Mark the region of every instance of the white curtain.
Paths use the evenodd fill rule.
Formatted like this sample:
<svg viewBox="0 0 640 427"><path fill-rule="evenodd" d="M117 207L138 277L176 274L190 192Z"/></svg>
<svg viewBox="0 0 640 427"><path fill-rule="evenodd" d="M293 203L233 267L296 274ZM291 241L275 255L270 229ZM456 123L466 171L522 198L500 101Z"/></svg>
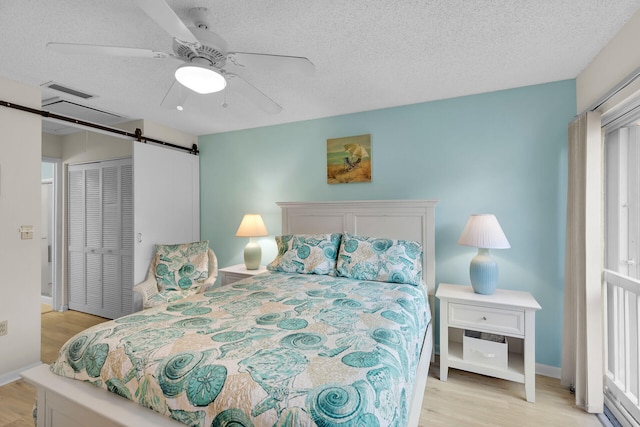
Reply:
<svg viewBox="0 0 640 427"><path fill-rule="evenodd" d="M600 113L587 112L569 124L567 213L563 337L561 383L575 388L576 404L591 413L603 412L603 377L604 373L602 269L603 256L602 231L603 227L602 202L602 143Z"/></svg>

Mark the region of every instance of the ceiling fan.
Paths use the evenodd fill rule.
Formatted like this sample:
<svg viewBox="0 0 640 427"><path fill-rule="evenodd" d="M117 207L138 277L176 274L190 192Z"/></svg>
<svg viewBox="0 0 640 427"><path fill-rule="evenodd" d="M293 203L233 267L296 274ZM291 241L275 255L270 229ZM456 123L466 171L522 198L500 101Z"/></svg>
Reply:
<svg viewBox="0 0 640 427"><path fill-rule="evenodd" d="M46 47L61 53L86 54L97 54L115 56L166 59L174 59L182 62L175 71L176 80L163 99L162 105L181 110L187 96L194 92L201 94L206 94L220 91L228 87L240 93L268 113L278 113L283 109L280 105L239 75L226 70L225 66L229 63L239 67L251 66L272 68L276 67L305 74L312 74L315 69L313 63L304 57L229 51L223 38L209 30L209 16L207 8L194 8L189 10L189 17L193 20L194 27L187 27L165 1L151 0L136 0L139 7L168 33L173 37L173 53L140 48L49 42Z"/></svg>

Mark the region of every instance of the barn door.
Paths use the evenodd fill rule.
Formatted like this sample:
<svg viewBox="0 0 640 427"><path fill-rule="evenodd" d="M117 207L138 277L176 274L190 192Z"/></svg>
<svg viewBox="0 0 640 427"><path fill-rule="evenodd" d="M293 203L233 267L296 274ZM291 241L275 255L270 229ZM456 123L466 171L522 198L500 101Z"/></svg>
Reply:
<svg viewBox="0 0 640 427"><path fill-rule="evenodd" d="M154 251L154 245L192 242L200 240L199 191L199 157L185 152L149 144L138 143L134 145L134 199L135 209L134 230L135 236L134 259L134 270L135 284L144 280Z"/></svg>

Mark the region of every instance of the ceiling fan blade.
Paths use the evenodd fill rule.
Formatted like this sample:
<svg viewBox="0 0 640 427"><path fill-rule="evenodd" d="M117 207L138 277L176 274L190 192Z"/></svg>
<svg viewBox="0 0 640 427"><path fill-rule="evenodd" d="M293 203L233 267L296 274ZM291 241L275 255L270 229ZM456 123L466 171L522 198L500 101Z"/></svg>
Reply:
<svg viewBox="0 0 640 427"><path fill-rule="evenodd" d="M276 114L282 111L282 107L262 92L248 82L237 75L232 73L226 73L225 76L227 79L229 86L243 95L266 112L273 114Z"/></svg>
<svg viewBox="0 0 640 427"><path fill-rule="evenodd" d="M198 40L171 8L164 0L137 0L139 7L157 23L168 33L183 44L192 47L199 47L200 44Z"/></svg>
<svg viewBox="0 0 640 427"><path fill-rule="evenodd" d="M133 57L150 58L159 58L161 59L169 57L173 55L164 52L148 49L110 46L83 44L63 43L49 42L46 46L47 48L60 53L67 54L107 55L110 56Z"/></svg>
<svg viewBox="0 0 640 427"><path fill-rule="evenodd" d="M286 72L294 72L311 75L315 72L315 66L308 58L304 57L287 56L267 54L240 52L229 52L227 58L234 64L240 66L248 66L252 68L265 67L279 71Z"/></svg>

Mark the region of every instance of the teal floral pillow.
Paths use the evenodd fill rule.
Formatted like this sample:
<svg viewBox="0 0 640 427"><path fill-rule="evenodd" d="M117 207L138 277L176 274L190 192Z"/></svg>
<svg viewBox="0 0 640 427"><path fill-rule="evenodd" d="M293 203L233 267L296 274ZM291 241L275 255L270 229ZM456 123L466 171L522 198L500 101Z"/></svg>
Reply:
<svg viewBox="0 0 640 427"><path fill-rule="evenodd" d="M345 233L341 243L336 267L337 275L354 279L419 285L422 280L423 249L420 243L414 241L364 237Z"/></svg>
<svg viewBox="0 0 640 427"><path fill-rule="evenodd" d="M278 249L278 254L274 260L267 266L267 270L294 273L328 275L335 276L336 259L341 238L341 234L335 233L334 234L290 235L276 236L276 241Z"/></svg>
<svg viewBox="0 0 640 427"><path fill-rule="evenodd" d="M161 291L174 291L179 290L183 291L188 289L200 287L208 276L208 241L190 243L174 245L156 245L156 254L154 262L156 280Z"/></svg>

